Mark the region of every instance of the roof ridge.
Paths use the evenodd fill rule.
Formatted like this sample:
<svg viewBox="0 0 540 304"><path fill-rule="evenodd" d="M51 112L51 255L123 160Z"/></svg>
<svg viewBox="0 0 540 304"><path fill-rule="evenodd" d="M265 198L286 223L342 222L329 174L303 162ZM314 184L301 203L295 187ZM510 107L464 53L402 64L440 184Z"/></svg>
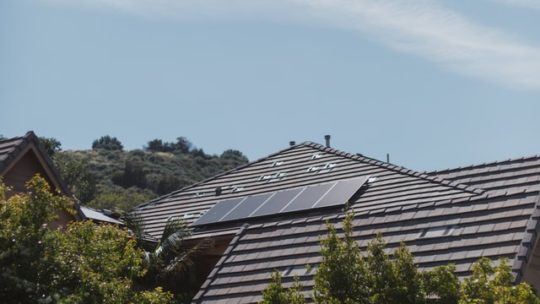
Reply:
<svg viewBox="0 0 540 304"><path fill-rule="evenodd" d="M510 163L527 160L540 159L540 154L535 154L537 155L532 155L501 160L489 162L485 162L480 164L473 164L469 165L443 169L430 171L424 171L424 173L429 175L434 174L440 174L453 172L467 169L471 169L491 166Z"/></svg>
<svg viewBox="0 0 540 304"><path fill-rule="evenodd" d="M304 146L310 142L303 142L298 144L287 147L276 152L255 160L248 163L231 169L210 177L189 185L179 189L166 194L155 198L147 202L142 203L130 209L133 210L150 205L158 201L190 189L200 185L216 179L234 172L248 167L266 160L270 158L293 149L299 147Z"/></svg>
<svg viewBox="0 0 540 304"><path fill-rule="evenodd" d="M333 148L324 146L320 144L312 142L304 143L319 150L355 160L366 162L387 169L403 174L427 180L439 184L453 188L476 194L482 194L486 190L444 179L424 173L389 163L378 160L374 158L368 157L361 154L354 154L346 152Z"/></svg>

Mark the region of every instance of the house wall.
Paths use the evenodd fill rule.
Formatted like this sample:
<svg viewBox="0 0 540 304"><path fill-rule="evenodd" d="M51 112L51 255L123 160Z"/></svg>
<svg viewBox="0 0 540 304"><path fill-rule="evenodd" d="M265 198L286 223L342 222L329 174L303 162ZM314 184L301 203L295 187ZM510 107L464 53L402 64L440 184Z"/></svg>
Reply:
<svg viewBox="0 0 540 304"><path fill-rule="evenodd" d="M9 169L3 178L4 183L12 188L12 191L7 196L17 193L26 191L26 184L35 174L39 174L47 180L52 189L55 189L54 185L48 176L43 167L32 150L28 150L24 155L24 156L19 159L14 166Z"/></svg>

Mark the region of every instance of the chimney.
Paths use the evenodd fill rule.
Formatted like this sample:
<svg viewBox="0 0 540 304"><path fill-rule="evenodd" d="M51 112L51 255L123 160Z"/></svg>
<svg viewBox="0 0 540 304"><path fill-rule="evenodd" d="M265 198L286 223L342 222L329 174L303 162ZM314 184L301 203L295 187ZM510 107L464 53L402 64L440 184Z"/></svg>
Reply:
<svg viewBox="0 0 540 304"><path fill-rule="evenodd" d="M295 141L289 141L289 146L293 146L297 144L296 143Z"/></svg>
<svg viewBox="0 0 540 304"><path fill-rule="evenodd" d="M330 135L326 135L325 134L324 139L325 137L326 147L330 148L330 140L331 136Z"/></svg>

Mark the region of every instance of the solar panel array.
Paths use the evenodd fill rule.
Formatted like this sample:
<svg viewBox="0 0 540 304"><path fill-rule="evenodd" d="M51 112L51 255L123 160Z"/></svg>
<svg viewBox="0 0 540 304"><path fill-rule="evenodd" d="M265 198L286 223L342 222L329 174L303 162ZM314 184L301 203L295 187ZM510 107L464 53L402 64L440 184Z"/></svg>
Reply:
<svg viewBox="0 0 540 304"><path fill-rule="evenodd" d="M249 219L258 217L289 213L344 205L367 181L369 177L359 177L350 179L342 180L310 186L302 187L238 198L223 200L219 202L196 221L193 225L198 226L216 223L227 222L243 219Z"/></svg>

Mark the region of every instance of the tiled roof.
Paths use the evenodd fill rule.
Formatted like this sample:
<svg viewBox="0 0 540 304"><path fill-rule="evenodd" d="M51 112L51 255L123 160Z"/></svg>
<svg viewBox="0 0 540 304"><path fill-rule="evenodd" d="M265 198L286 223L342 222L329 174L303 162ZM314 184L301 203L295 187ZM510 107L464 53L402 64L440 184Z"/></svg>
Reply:
<svg viewBox="0 0 540 304"><path fill-rule="evenodd" d="M520 280L538 232L540 213L539 198L540 184L534 181L540 174L538 158L530 158L423 174L356 154L345 153L313 143L303 143L223 174L141 205L138 210L146 223L149 234L159 237L167 217L207 211L219 200L358 176L371 176L369 186L350 206L355 212L355 236L362 248L378 233L382 233L390 251L404 241L413 253L420 268L425 269L451 262L456 264L459 277L469 275L472 263L482 256L494 258L509 257L516 280ZM307 272L306 264L316 267L320 261L320 236L326 234L326 220L340 225L344 210L330 210L323 213L310 213L238 223L235 237L195 298L195 303L255 303L261 300L262 291L268 284L271 272L276 269L283 272L285 285L291 284L293 275L299 276L309 296L314 271ZM212 236L213 229L195 230L195 235ZM217 198L214 191L219 185L225 191ZM239 192L230 192L231 187L244 188ZM273 182L265 181L265 176L274 176Z"/></svg>
<svg viewBox="0 0 540 304"><path fill-rule="evenodd" d="M146 232L158 239L168 218L176 216L185 218L190 223L197 219L197 215L208 210L219 200L250 195L360 176L369 176L376 179L353 205L356 211L373 210L390 207L400 208L410 204L429 201L438 201L473 196L483 192L479 189L451 182L362 156L343 152L312 143L303 143L286 149L262 159L188 187L161 197L137 207L136 211L144 222ZM222 191L221 195L215 196L216 187L221 187Z"/></svg>
<svg viewBox="0 0 540 304"><path fill-rule="evenodd" d="M0 173L2 173L17 156L19 151L26 147L25 143L26 143L25 137L16 137L8 139L0 139Z"/></svg>
<svg viewBox="0 0 540 304"><path fill-rule="evenodd" d="M532 156L519 158L464 167L435 171L427 173L428 175L435 176L448 180L469 185L487 190L502 189L522 189L536 186L540 184L540 156Z"/></svg>
<svg viewBox="0 0 540 304"><path fill-rule="evenodd" d="M537 190L533 192L498 193L493 196L484 195L433 204L416 205L404 210L395 212L387 210L376 213L357 213L355 221L355 236L363 250L376 233L382 233L391 251L404 241L414 255L420 268L427 269L452 262L456 265L458 276L465 276L469 274L472 263L482 256L494 258L509 257L514 272L519 279L521 274L538 228L538 219L540 215ZM329 216L300 218L293 220L246 226L238 235L228 254L224 256L201 290L197 298L197 303L256 303L261 300L262 290L267 286L272 270L278 270L285 274L283 279L286 285L291 283L294 274L299 275L308 295L313 283L313 271L307 273L306 264L316 268L321 260L319 238L327 232L325 223L328 219L339 227L343 214L337 213ZM429 234L430 231L448 231L447 234Z"/></svg>

